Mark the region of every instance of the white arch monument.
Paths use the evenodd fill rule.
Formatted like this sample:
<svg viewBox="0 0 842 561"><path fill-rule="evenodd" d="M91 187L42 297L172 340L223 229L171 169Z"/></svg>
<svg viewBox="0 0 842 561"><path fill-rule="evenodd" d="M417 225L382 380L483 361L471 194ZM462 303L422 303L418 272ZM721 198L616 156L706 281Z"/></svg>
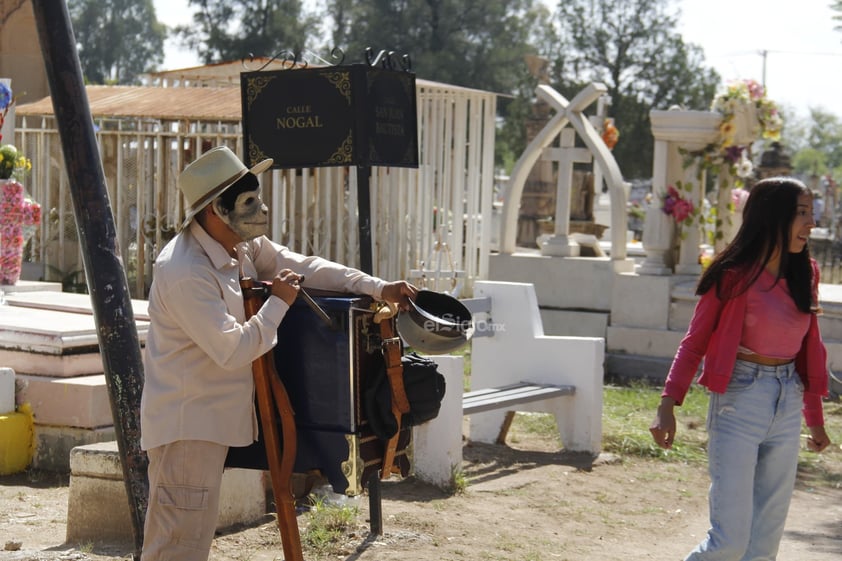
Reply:
<svg viewBox="0 0 842 561"><path fill-rule="evenodd" d="M519 203L527 177L537 161L543 156L559 161L559 187L557 195L555 236L548 241L542 251L543 255L562 256L578 256L578 248L575 243L569 240L569 219L570 175L573 163L583 161L591 155L595 161L597 177L602 176L608 187L611 203L611 260L615 262L626 262L626 229L627 225L626 204L629 185L623 178L615 159L595 128L582 112L608 90L602 83L592 83L569 101L548 85L540 85L536 90L538 97L547 102L556 112L553 117L530 143L515 165L504 195L500 253L514 253ZM564 135L564 129L569 124L578 133L590 154L586 155L579 149L573 147L571 135ZM550 147L554 139L562 134L562 144L557 148ZM620 269L625 270L628 266L622 265Z"/></svg>

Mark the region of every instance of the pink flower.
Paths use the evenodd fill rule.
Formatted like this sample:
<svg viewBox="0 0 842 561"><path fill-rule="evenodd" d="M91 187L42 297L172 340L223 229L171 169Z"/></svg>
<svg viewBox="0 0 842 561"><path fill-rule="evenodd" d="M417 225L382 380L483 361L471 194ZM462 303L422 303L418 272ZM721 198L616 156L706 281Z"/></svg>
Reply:
<svg viewBox="0 0 842 561"><path fill-rule="evenodd" d="M689 218L694 213L694 207L691 201L683 198L680 192L674 186L670 185L667 188L667 193L663 200L662 211L666 214L672 216L676 223L680 224Z"/></svg>
<svg viewBox="0 0 842 561"><path fill-rule="evenodd" d="M692 202L685 199L679 199L675 204L673 211L673 216L676 222L682 222L686 220L693 212L694 208Z"/></svg>
<svg viewBox="0 0 842 561"><path fill-rule="evenodd" d="M747 80L746 83L750 96L752 100L758 100L764 97L765 93L765 89L764 86L753 80Z"/></svg>
<svg viewBox="0 0 842 561"><path fill-rule="evenodd" d="M740 188L732 189L731 195L733 203L736 211L742 211L746 202L748 198L749 194L747 190Z"/></svg>

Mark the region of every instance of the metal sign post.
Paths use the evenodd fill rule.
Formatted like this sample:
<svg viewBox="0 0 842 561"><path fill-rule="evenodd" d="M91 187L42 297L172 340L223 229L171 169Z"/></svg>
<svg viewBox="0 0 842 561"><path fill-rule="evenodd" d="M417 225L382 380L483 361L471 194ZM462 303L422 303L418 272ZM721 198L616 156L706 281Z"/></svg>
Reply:
<svg viewBox="0 0 842 561"><path fill-rule="evenodd" d="M275 168L306 168L336 166L356 166L360 268L364 272L373 274L370 190L371 166L418 167L417 113L415 77L405 59L400 65L392 60L391 53L384 53L372 60L367 52L365 63L299 69L294 60L288 69L267 71L260 70L241 73L245 160L251 166L266 158L273 158Z"/></svg>

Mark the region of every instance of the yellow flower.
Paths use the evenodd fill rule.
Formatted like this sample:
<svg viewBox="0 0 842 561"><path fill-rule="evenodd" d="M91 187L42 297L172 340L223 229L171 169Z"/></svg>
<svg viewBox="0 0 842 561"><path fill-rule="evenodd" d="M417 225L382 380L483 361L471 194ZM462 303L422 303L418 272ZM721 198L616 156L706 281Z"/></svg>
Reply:
<svg viewBox="0 0 842 561"><path fill-rule="evenodd" d="M719 130L720 134L724 139L728 140L732 140L736 132L736 128L732 120L733 119L725 119L721 124Z"/></svg>

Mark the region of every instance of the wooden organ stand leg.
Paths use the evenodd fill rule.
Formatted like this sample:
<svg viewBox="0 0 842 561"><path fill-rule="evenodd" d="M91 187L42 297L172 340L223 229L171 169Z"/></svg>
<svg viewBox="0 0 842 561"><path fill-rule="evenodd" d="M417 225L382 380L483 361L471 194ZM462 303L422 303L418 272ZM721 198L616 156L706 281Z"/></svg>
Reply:
<svg viewBox="0 0 842 561"><path fill-rule="evenodd" d="M253 362L253 375L266 452L283 548L285 561L303 561L303 556L291 483L296 453L297 440L294 413L287 393L276 372L273 355L271 351ZM256 314L263 302L266 290L251 278L243 277L240 281L243 294L245 313L247 319ZM280 438L275 423L276 412L281 418L281 433Z"/></svg>

